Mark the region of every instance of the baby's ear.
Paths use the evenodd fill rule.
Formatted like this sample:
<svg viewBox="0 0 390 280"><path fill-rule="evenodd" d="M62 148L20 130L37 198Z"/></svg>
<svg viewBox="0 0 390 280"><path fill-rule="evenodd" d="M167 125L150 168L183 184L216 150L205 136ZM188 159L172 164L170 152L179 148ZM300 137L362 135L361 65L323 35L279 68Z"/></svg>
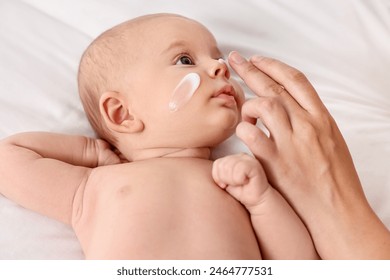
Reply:
<svg viewBox="0 0 390 280"><path fill-rule="evenodd" d="M143 131L144 127L143 122L134 116L130 111L126 102L126 97L122 94L118 92L106 92L102 94L99 102L100 112L102 116L104 121L109 129L119 133L135 133Z"/></svg>

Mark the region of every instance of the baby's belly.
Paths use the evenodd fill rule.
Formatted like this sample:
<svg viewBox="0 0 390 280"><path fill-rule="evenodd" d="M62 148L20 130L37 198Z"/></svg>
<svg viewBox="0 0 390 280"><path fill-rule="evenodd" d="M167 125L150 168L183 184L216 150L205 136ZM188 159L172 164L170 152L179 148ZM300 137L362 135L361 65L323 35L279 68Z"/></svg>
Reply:
<svg viewBox="0 0 390 280"><path fill-rule="evenodd" d="M88 223L88 228L83 229L84 234L80 238L87 259L257 259L261 257L257 242L247 212L238 202L208 179L187 181L170 176L154 180L149 178L148 183L134 182L132 184L114 188L99 199Z"/></svg>

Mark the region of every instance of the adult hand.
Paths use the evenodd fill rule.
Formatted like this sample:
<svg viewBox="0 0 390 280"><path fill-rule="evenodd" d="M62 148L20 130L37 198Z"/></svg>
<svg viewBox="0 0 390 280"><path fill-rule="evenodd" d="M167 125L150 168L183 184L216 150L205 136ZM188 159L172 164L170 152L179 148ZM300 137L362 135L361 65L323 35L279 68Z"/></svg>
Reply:
<svg viewBox="0 0 390 280"><path fill-rule="evenodd" d="M244 105L242 111L243 122L237 127L237 135L250 149L263 166L270 182L290 203L309 229L320 256L324 258L390 258L390 233L371 209L366 199L347 146L336 124L311 84L301 72L275 59L255 56L248 61L233 51L229 57L229 64L258 97L247 101ZM261 120L270 133L269 137L256 126L257 119Z"/></svg>

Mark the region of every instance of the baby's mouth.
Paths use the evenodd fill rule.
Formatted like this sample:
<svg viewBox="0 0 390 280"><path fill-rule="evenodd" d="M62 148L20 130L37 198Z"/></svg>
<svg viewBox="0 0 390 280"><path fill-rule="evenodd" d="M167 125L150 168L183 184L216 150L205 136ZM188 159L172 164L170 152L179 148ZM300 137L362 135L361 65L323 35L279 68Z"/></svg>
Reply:
<svg viewBox="0 0 390 280"><path fill-rule="evenodd" d="M236 96L237 96L233 86L231 85L226 85L223 87L215 93L212 97L214 98L218 98L223 99L230 102L231 103L236 103Z"/></svg>

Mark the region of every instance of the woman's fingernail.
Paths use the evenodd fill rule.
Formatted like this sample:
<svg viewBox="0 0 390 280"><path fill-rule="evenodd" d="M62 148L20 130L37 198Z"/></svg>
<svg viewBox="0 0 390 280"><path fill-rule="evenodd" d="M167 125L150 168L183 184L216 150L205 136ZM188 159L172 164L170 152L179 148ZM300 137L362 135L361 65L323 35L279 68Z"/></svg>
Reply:
<svg viewBox="0 0 390 280"><path fill-rule="evenodd" d="M246 61L238 52L234 51L233 51L229 54L229 58L236 64L241 64L245 62Z"/></svg>
<svg viewBox="0 0 390 280"><path fill-rule="evenodd" d="M251 57L250 60L250 61L257 62L261 62L259 61L263 60L264 57L259 55L255 55Z"/></svg>

